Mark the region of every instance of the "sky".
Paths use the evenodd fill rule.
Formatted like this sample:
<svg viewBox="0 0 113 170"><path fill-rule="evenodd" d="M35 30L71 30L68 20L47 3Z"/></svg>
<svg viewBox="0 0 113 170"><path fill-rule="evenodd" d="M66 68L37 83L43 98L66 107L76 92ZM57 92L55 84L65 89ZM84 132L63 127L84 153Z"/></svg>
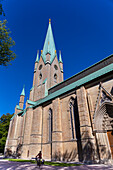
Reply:
<svg viewBox="0 0 113 170"><path fill-rule="evenodd" d="M0 116L7 113L13 114L15 107L19 102L20 94L24 84L25 86L25 94L26 92L25 101L29 97L29 93L32 86L33 80L33 73L37 50L41 51L42 50L49 22L49 18L51 18L51 22L57 53L61 50L64 67L64 80L72 76L90 66L110 55L113 54L113 0L9 0L3 0L3 8L6 16L0 16L0 20L8 19L6 20L8 21L7 26L11 32L10 36L12 37L16 44L12 49L16 54L17 56L15 60L11 62L13 65L4 66L0 66Z"/></svg>

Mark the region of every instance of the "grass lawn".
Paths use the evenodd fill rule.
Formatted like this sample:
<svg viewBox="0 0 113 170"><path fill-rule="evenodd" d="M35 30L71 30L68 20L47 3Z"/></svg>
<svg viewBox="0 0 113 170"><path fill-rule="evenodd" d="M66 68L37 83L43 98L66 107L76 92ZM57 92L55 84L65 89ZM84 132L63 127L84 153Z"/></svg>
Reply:
<svg viewBox="0 0 113 170"><path fill-rule="evenodd" d="M57 166L65 167L72 166L80 166L81 164L67 163L51 162L46 161L45 160L44 165ZM29 160L15 159L7 159L10 161L21 162L25 162L36 163L36 161L34 160Z"/></svg>

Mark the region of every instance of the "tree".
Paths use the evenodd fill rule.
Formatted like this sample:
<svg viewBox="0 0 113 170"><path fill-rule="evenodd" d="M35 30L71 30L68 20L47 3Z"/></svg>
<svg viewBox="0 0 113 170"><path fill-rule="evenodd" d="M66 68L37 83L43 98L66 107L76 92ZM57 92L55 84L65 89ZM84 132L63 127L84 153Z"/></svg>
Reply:
<svg viewBox="0 0 113 170"><path fill-rule="evenodd" d="M8 133L9 126L11 117L14 115L12 114L7 113L6 115L3 114L0 118L0 153L4 153L4 149L6 141L6 140Z"/></svg>
<svg viewBox="0 0 113 170"><path fill-rule="evenodd" d="M3 11L2 3L1 2L4 0L0 0L0 14L1 16L3 14L5 17L4 9Z"/></svg>
<svg viewBox="0 0 113 170"><path fill-rule="evenodd" d="M16 58L16 54L11 50L11 46L12 48L15 44L14 40L11 40L13 39L9 36L10 32L8 28L6 26L7 20L3 20L3 21L4 22L0 21L0 65L7 66L9 64L11 64L10 61L15 59Z"/></svg>

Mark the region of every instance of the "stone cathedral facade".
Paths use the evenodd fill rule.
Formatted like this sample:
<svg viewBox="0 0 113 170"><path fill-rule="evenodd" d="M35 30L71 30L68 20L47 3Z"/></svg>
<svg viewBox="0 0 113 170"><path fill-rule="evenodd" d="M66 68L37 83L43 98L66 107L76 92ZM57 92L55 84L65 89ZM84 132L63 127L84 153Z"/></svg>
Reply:
<svg viewBox="0 0 113 170"><path fill-rule="evenodd" d="M59 61L56 49L51 26L51 22L50 20L43 48L39 57L39 52L37 52L37 56L34 69L33 85L30 91L29 100L26 101L26 105L25 109L23 109L25 93L24 88L23 89L20 98L19 105L16 105L14 115L11 120L7 139L5 149L10 148L13 153L17 151L18 146L21 146L19 150L22 158L30 158L35 157L37 153L41 150L43 158L46 160L78 161L86 161L107 160L111 160L113 155L113 55L106 58L75 75L66 80L63 80L63 64L61 55L61 51L59 54Z"/></svg>

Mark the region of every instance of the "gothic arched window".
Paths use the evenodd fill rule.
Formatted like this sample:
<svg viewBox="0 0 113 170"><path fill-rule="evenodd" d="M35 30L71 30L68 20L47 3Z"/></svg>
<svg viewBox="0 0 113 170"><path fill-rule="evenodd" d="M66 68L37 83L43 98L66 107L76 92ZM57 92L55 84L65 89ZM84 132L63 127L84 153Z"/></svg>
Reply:
<svg viewBox="0 0 113 170"><path fill-rule="evenodd" d="M75 119L74 106L74 98L71 98L69 104L70 120L71 126L72 139L75 139L76 138L75 127Z"/></svg>

